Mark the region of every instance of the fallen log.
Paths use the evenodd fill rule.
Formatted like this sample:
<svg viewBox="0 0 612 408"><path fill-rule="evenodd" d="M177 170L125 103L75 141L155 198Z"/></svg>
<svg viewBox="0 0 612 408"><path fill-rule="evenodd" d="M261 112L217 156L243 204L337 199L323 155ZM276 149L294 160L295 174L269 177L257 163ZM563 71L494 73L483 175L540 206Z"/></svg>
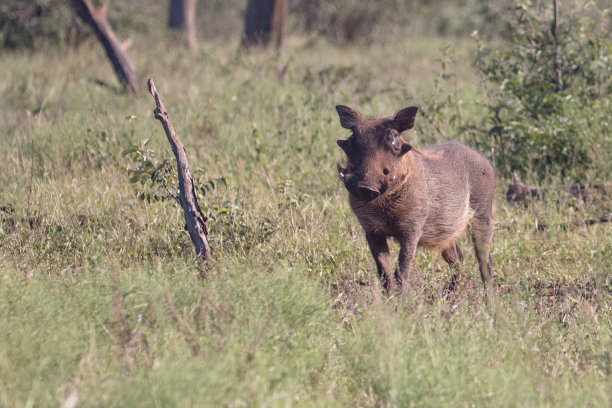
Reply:
<svg viewBox="0 0 612 408"><path fill-rule="evenodd" d="M526 184L520 180L516 172L513 172L512 178L508 183L508 188L506 192L506 201L510 203L526 206L529 201L540 199L552 190L564 190L576 199L590 203L595 202L599 202L609 196L612 189L612 183L597 181L585 184L578 182L567 185L554 188L549 186L540 187ZM607 213L599 217L592 217L585 219L579 217L574 221L574 225L589 225L612 222L612 213ZM539 229L545 229L544 225Z"/></svg>
<svg viewBox="0 0 612 408"><path fill-rule="evenodd" d="M540 196L540 190L537 186L528 185L522 182L519 178L516 172L512 172L512 178L508 184L508 188L506 192L506 198L507 202L512 203L512 202L525 204L525 201L532 197L534 198Z"/></svg>
<svg viewBox="0 0 612 408"><path fill-rule="evenodd" d="M585 184L580 182L572 183L568 185L557 187L540 187L526 184L520 180L516 172L513 172L511 180L508 183L508 188L506 192L506 198L507 202L524 204L530 199L534 199L541 198L549 191L557 189L566 191L574 197L589 202L594 200L599 196L609 196L609 193L612 188L612 183L606 182L601 182L597 181Z"/></svg>
<svg viewBox="0 0 612 408"><path fill-rule="evenodd" d="M184 213L186 228L194 245L196 254L204 260L209 259L211 250L207 239L208 231L206 224L207 218L203 215L198 202L193 179L191 175L184 147L176 135L172 125L169 120L168 114L154 85L153 79L149 76L148 83L149 91L154 98L156 103L156 107L154 111L155 118L161 122L176 159L177 163L179 186L179 201Z"/></svg>
<svg viewBox="0 0 612 408"><path fill-rule="evenodd" d="M138 90L136 70L133 64L127 54L127 49L131 44L131 40L121 43L116 36L107 20L107 10L106 6L96 7L91 4L89 0L72 0L73 7L80 18L93 29L96 35L102 44L118 78L121 84L131 92L134 93Z"/></svg>

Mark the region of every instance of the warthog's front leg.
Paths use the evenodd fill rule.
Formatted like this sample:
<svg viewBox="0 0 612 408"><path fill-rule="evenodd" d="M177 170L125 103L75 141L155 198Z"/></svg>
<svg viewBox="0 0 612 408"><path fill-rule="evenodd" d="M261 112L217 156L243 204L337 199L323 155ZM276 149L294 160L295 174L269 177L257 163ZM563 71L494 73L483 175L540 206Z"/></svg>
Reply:
<svg viewBox="0 0 612 408"><path fill-rule="evenodd" d="M392 285L391 270L391 265L390 254L386 236L382 234L378 234L369 232L366 232L366 238L377 266L378 273L383 282L384 290L389 291Z"/></svg>
<svg viewBox="0 0 612 408"><path fill-rule="evenodd" d="M415 280L412 272L411 271L415 257L418 240L415 233L403 236L400 240L400 249L398 267L395 278L397 279L398 286L403 287L405 284Z"/></svg>

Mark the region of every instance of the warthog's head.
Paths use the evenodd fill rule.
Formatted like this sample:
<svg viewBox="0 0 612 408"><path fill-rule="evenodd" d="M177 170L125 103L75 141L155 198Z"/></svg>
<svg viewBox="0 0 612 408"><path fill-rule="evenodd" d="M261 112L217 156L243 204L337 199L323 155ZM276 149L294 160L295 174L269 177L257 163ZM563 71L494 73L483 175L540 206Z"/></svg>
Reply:
<svg viewBox="0 0 612 408"><path fill-rule="evenodd" d="M337 142L347 155L347 168L338 165L339 175L349 193L353 194L363 200L370 200L374 199L404 182L408 170L402 157L413 147L402 139L401 133L413 127L418 107L410 107L400 110L394 117L380 118L364 117L361 113L349 107L338 105L337 109L342 127L351 130L352 134L347 140L338 140Z"/></svg>

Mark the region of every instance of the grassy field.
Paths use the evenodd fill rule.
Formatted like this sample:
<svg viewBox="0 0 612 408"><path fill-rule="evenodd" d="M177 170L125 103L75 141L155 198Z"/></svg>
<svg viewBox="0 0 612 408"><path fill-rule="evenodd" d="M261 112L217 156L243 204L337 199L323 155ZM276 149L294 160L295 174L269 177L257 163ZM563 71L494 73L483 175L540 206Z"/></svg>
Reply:
<svg viewBox="0 0 612 408"><path fill-rule="evenodd" d="M134 97L121 92L99 45L93 39L79 49L45 53L5 55L0 61L0 203L4 213L0 228L0 407L144 406L612 406L612 230L609 224L584 225L583 219L610 210L609 201L582 202L559 189L524 207L509 205L503 200L506 181L499 177L496 204L497 225L492 246L500 312L495 320L483 303L480 279L467 237L461 240L467 261L453 272L437 254L422 250L416 264L423 281L403 298L382 295L361 227L352 214L334 166L344 158L334 141L345 136L333 107L346 103L373 114L390 114L410 104L425 106L444 96L435 87L445 42L435 38L412 38L388 44L336 49L324 43L291 38L282 53L244 53L235 44L205 42L193 56L161 36L136 38L130 52L141 75L142 91ZM147 139L156 161L172 156L163 131L152 115L154 102L144 89L146 75L152 74L193 167L204 170L203 179L226 178L200 200L210 220L210 238L214 259L205 265L195 260L180 208L168 201L148 203L137 198L127 169L135 166L122 151ZM478 114L473 102L484 96L469 66L474 45L468 39L453 44L455 84L465 116ZM415 130L405 136L415 147L444 139L421 115ZM442 292L452 272L460 273L458 289L446 300Z"/></svg>

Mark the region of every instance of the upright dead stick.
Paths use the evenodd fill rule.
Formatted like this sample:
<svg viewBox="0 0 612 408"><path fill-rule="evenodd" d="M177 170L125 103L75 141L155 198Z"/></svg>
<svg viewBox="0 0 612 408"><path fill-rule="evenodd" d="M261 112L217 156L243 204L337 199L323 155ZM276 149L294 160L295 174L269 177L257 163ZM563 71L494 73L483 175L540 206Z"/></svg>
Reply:
<svg viewBox="0 0 612 408"><path fill-rule="evenodd" d="M118 78L122 85L135 94L138 88L135 67L128 56L126 51L130 44L129 40L124 43L120 42L114 33L106 17L107 10L106 6L98 7L94 7L89 0L72 0L72 4L78 16L92 28L105 49L107 55L112 64Z"/></svg>
<svg viewBox="0 0 612 408"><path fill-rule="evenodd" d="M176 135L172 125L169 121L168 114L154 85L153 79L150 76L148 82L149 91L154 98L156 103L156 108L154 111L155 118L161 122L176 159L177 163L179 184L179 200L184 212L186 226L198 256L205 260L209 258L211 250L207 239L208 231L205 223L207 219L202 213L198 202L184 147Z"/></svg>

